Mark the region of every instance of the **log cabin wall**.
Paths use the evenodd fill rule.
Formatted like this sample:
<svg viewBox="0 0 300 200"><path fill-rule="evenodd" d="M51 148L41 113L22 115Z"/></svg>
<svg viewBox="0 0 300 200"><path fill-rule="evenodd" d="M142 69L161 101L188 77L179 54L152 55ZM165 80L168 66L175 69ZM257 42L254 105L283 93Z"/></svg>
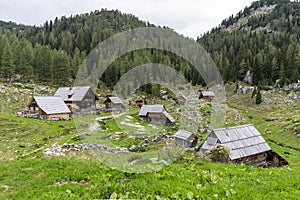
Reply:
<svg viewBox="0 0 300 200"><path fill-rule="evenodd" d="M65 113L61 113L63 114L48 114L50 115L46 114L42 115L45 117L43 118L49 120L54 119L69 119L70 115Z"/></svg>
<svg viewBox="0 0 300 200"><path fill-rule="evenodd" d="M156 123L162 124L166 124L167 123L167 119L163 114L159 113L148 113L148 117L146 117L150 120L149 121Z"/></svg>
<svg viewBox="0 0 300 200"><path fill-rule="evenodd" d="M234 163L239 164L243 163L250 166L262 166L266 165L266 160L267 156L265 152L263 153L257 154L242 158L231 161Z"/></svg>

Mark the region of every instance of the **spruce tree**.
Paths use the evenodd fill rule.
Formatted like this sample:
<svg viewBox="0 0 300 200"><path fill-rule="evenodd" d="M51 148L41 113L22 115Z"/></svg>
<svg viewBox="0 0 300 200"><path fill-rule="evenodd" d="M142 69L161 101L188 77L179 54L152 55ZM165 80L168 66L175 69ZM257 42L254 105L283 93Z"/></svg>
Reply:
<svg viewBox="0 0 300 200"><path fill-rule="evenodd" d="M51 79L51 73L52 57L50 48L47 46L36 45L34 49L34 58L33 62L34 72L37 79L44 82L49 82Z"/></svg>
<svg viewBox="0 0 300 200"><path fill-rule="evenodd" d="M1 63L1 71L0 73L2 77L10 80L14 75L15 69L14 63L13 56L11 49L11 48L8 42L6 42L2 56Z"/></svg>
<svg viewBox="0 0 300 200"><path fill-rule="evenodd" d="M53 66L52 75L52 79L53 83L60 85L66 85L71 77L70 70L69 60L68 56L65 51L61 50L59 50L54 52Z"/></svg>
<svg viewBox="0 0 300 200"><path fill-rule="evenodd" d="M19 58L18 62L16 66L16 73L20 75L23 79L23 81L27 81L33 78L33 69L32 65L33 53L33 49L30 43L27 41L23 39L19 42L20 49L19 52Z"/></svg>
<svg viewBox="0 0 300 200"><path fill-rule="evenodd" d="M260 89L258 86L256 97L256 103L257 105L262 103L262 98L260 90Z"/></svg>

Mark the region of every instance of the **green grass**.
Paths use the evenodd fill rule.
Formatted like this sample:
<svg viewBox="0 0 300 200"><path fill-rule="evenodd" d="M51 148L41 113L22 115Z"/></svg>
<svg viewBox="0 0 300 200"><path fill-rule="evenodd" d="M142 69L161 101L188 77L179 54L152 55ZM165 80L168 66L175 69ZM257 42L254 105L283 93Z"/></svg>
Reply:
<svg viewBox="0 0 300 200"><path fill-rule="evenodd" d="M39 119L23 118L8 114L3 114L5 115L0 115L0 135L1 139L0 144L0 160L3 159L7 160L20 159L23 157L27 157L40 156L41 151L55 143L62 144L69 141L77 133L73 121L47 121Z"/></svg>
<svg viewBox="0 0 300 200"><path fill-rule="evenodd" d="M242 165L237 165L214 163L199 158L197 153L186 153L178 160L160 170L146 173L132 173L116 170L102 164L101 160L113 155L117 159L105 163L111 166L125 165L128 160L143 157L144 161L155 156L155 151L163 146L165 140L148 147L148 155L141 153L108 155L86 152L74 152L65 157L54 158L44 157L42 153L54 143L62 144L66 142L71 143L82 143L105 138L115 132L129 132L123 135L119 141L112 141L113 145L129 147L130 145L140 143L142 139L136 141L128 138L128 134L134 134L138 129L118 123L128 118L130 123L138 123L145 127L145 131L154 135L160 133L175 133L178 127L172 127L160 125L154 125L159 129L155 130L145 122L141 122L137 115L138 109L134 108L129 111L128 116L121 114L117 120L110 120L99 123L99 127L105 131L93 130L91 135L80 141L77 136L85 133L89 128L89 122L93 120L96 116L86 116L67 121L46 121L38 119L21 118L11 114L0 113L0 199L114 199L118 198L125 199L258 199L299 199L300 193L300 171L299 148L300 138L295 133L300 127L299 101L295 101L295 105L288 106L281 103L268 105L255 105L254 100L250 98L250 94L237 96L231 94L228 99L227 120L230 125L235 125L251 123L255 125L271 147L289 162L289 166L278 168L259 168ZM206 124L210 119L211 108L204 108L203 111L206 115L204 120ZM265 118L279 118L283 119L275 121L266 121ZM74 121L81 123L78 134ZM273 95L282 100L283 96L278 93ZM205 139L205 135L200 135L201 142ZM169 109L170 113L175 114L174 109ZM109 112L99 116L110 116Z"/></svg>
<svg viewBox="0 0 300 200"><path fill-rule="evenodd" d="M126 173L111 169L93 160L88 161L74 158L43 158L34 160L15 162L17 161L6 162L0 161L0 191L1 189L0 198L7 199L64 199L68 198L77 199L105 199L113 197L118 198L151 199L167 198L180 199L281 199L295 199L299 197L300 193L300 179L299 168L292 168L288 167L278 168L257 168L247 167L243 165L234 165L218 164L202 161L187 162L182 160L172 164L158 172L142 174Z"/></svg>

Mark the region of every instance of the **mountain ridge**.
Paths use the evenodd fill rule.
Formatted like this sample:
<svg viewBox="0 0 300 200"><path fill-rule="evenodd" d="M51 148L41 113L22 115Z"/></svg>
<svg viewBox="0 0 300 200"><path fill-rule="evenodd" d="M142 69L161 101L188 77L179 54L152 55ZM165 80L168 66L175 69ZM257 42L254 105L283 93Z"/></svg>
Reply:
<svg viewBox="0 0 300 200"><path fill-rule="evenodd" d="M232 15L228 18L223 20L220 25L214 28L202 36L197 38L197 42L200 44L208 51L218 67L222 75L225 82L243 80L247 72L251 72L253 85L272 85L275 81L280 79L281 85L297 81L300 73L300 43L299 45L300 25L299 2L291 2L288 0L261 0L253 2L251 6L245 8L234 16ZM54 21L46 21L43 26L36 27L34 26L18 25L13 22L0 22L0 33L14 36L5 36L11 45L14 40L27 40L33 48L40 45L53 51L60 52L61 56L64 55L65 67L70 69L70 75L67 79L75 77L78 66L76 67L97 44L116 33L133 28L142 27L152 27L156 25L143 21L130 14L124 14L116 10L111 10L103 9L100 11L94 11L89 13L73 15L69 17L64 16L60 18L56 17ZM203 80L191 70L193 68L183 60L170 55L163 55L164 59L161 58L155 61L169 60L165 64L171 65L183 71L188 80L195 82L193 83L203 84ZM123 62L115 62L115 69L110 71L110 78L116 81L120 75L119 70L124 71L123 68L127 69L136 64L133 59L145 60L143 57L149 57L146 60L155 60L155 50L150 53L133 53L137 56L126 56L129 62L126 67ZM41 68L32 62L30 62L36 78L44 77L35 72ZM0 59L2 58L4 45L0 43ZM17 66L18 62L15 62L9 66ZM68 82L68 80L64 80L61 84ZM41 78L42 81L48 78ZM54 63L50 63L48 67ZM21 70L14 70L17 72Z"/></svg>
<svg viewBox="0 0 300 200"><path fill-rule="evenodd" d="M205 34L197 40L211 55L221 72L225 81L233 81L242 80L247 72L251 71L253 78L253 84L273 85L280 78L281 85L299 80L300 63L300 47L299 43L300 27L300 4L296 2L272 0L262 0L252 3L251 7L246 7L243 11L239 12L235 17L232 16L225 20L217 27Z"/></svg>

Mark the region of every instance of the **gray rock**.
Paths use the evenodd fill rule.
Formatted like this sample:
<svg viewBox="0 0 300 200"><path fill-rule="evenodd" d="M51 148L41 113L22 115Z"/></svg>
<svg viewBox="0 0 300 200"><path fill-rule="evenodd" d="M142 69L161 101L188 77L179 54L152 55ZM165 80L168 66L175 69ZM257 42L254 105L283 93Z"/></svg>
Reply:
<svg viewBox="0 0 300 200"><path fill-rule="evenodd" d="M252 85L252 76L250 71L247 71L247 72L244 78L244 82L250 85Z"/></svg>

